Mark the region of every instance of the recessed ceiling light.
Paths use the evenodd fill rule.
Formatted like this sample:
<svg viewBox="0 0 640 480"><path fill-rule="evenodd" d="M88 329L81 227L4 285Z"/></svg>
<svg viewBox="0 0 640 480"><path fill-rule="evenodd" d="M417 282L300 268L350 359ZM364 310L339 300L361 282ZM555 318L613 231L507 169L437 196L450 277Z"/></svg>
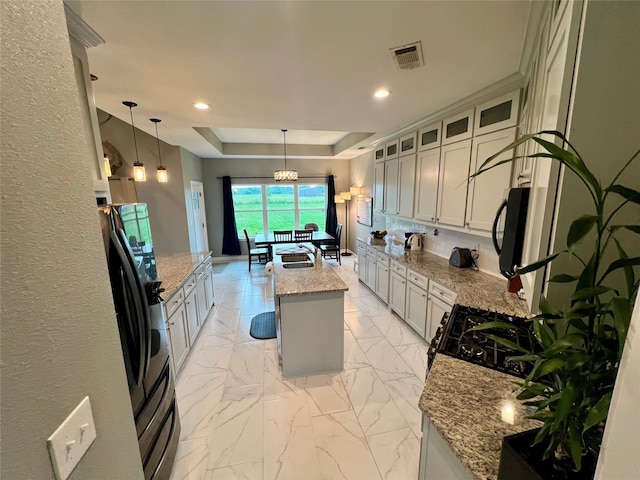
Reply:
<svg viewBox="0 0 640 480"><path fill-rule="evenodd" d="M202 102L197 102L193 104L196 109L203 110L208 110L210 107L210 105Z"/></svg>
<svg viewBox="0 0 640 480"><path fill-rule="evenodd" d="M384 98L390 95L390 91L389 90L385 88L380 88L382 89L378 89L374 94L375 97L378 98Z"/></svg>

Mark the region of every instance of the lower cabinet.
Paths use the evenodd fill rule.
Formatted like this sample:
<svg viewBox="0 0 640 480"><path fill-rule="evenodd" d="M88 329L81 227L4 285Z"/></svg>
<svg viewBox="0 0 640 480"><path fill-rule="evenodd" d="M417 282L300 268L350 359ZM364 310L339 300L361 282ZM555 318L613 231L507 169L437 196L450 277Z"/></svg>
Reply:
<svg viewBox="0 0 640 480"><path fill-rule="evenodd" d="M418 480L448 479L465 480L471 480L473 477L471 473L461 462L454 453L445 439L438 432L427 415L423 413L423 434L421 444L421 448Z"/></svg>
<svg viewBox="0 0 640 480"><path fill-rule="evenodd" d="M167 330L170 343L172 363L176 377L179 373L190 350L196 341L202 325L213 305L214 296L213 273L210 262L199 266L193 274L189 275L182 285L164 302L164 306L167 319Z"/></svg>
<svg viewBox="0 0 640 480"><path fill-rule="evenodd" d="M378 297L386 303L388 303L389 293L389 269L390 261L388 256L378 252L376 260L376 283L375 292Z"/></svg>
<svg viewBox="0 0 640 480"><path fill-rule="evenodd" d="M358 240L356 250L358 262L358 276L359 280L366 283L366 274L367 270L366 255L366 250L367 252L366 245L362 242Z"/></svg>
<svg viewBox="0 0 640 480"><path fill-rule="evenodd" d="M405 321L423 338L426 330L427 310L428 278L410 269L407 272L407 282L405 312Z"/></svg>
<svg viewBox="0 0 640 480"><path fill-rule="evenodd" d="M450 313L456 298L456 293L444 287L433 281L430 280L428 294L427 319L424 337L427 342L431 341L435 335L437 330L441 323L442 318L445 313Z"/></svg>
<svg viewBox="0 0 640 480"><path fill-rule="evenodd" d="M185 305L181 302L173 311L167 320L167 330L170 343L171 356L174 370L174 376L178 374L187 356L189 349L189 343Z"/></svg>
<svg viewBox="0 0 640 480"><path fill-rule="evenodd" d="M405 317L406 285L406 267L396 261L392 261L391 266L389 286L389 307L399 315L403 320Z"/></svg>
<svg viewBox="0 0 640 480"><path fill-rule="evenodd" d="M365 280L365 284L374 292L376 288L376 263L377 265L376 256L376 251L373 249L367 248L366 259Z"/></svg>
<svg viewBox="0 0 640 480"><path fill-rule="evenodd" d="M192 288L191 292L186 296L184 304L185 306L189 340L189 346L193 345L199 332L200 325L197 304L197 288Z"/></svg>

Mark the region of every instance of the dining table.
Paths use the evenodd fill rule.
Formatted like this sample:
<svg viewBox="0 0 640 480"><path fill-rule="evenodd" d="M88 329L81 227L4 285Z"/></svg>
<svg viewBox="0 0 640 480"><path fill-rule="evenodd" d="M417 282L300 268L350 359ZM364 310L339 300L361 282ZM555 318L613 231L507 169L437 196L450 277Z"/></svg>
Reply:
<svg viewBox="0 0 640 480"><path fill-rule="evenodd" d="M309 242L318 243L327 243L335 240L335 237L328 233L323 231L314 231L311 240L305 240L301 242L295 240L293 236L293 230L292 233L292 238L288 240L276 240L274 236L273 232L267 233L256 233L254 242L257 248L266 246L269 250L269 259L273 260L273 245L278 244L293 244Z"/></svg>

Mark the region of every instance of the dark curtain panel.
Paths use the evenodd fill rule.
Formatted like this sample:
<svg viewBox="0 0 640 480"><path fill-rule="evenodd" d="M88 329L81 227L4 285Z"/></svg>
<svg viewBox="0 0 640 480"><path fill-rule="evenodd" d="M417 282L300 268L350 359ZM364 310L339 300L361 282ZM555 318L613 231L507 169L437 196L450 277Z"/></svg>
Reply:
<svg viewBox="0 0 640 480"><path fill-rule="evenodd" d="M237 232L233 202L230 176L223 176L223 204L224 214L223 237L222 254L233 255L241 255L241 250Z"/></svg>
<svg viewBox="0 0 640 480"><path fill-rule="evenodd" d="M325 231L331 235L335 235L337 227L338 222L337 217L335 199L335 193L334 176L330 174L327 179L328 187L328 198L327 202L326 223L326 227Z"/></svg>

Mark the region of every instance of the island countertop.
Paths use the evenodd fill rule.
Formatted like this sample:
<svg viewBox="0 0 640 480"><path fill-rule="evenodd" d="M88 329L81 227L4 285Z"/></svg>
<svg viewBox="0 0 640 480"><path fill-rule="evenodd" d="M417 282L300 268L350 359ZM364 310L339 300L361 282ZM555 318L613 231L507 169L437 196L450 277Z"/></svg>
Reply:
<svg viewBox="0 0 640 480"><path fill-rule="evenodd" d="M333 292L347 291L349 288L333 269L323 258L321 267L315 265L308 268L285 269L280 261L274 262L275 287L275 295L279 296L298 295L304 295Z"/></svg>
<svg viewBox="0 0 640 480"><path fill-rule="evenodd" d="M162 286L165 290L162 296L167 299L172 295L195 269L202 263L210 257L212 252L194 252L156 255L156 266L158 275L158 279L162 281Z"/></svg>
<svg viewBox="0 0 640 480"><path fill-rule="evenodd" d="M448 443L451 449L477 480L496 480L498 471L503 437L509 435L540 427L540 422L526 418L526 407L516 399L518 378L442 354L437 354L426 381L419 405L420 409L427 415L438 432Z"/></svg>
<svg viewBox="0 0 640 480"><path fill-rule="evenodd" d="M469 268L459 268L451 266L446 258L424 251L415 252L411 251L406 254L403 245L397 247L388 245L382 244L367 245L387 255L392 259L405 265L420 274L457 293L455 303L480 309L524 317L529 317L530 313L526 301L521 299L514 293L508 292L506 279L496 277L480 271L476 271ZM357 240L366 243L362 238Z"/></svg>

